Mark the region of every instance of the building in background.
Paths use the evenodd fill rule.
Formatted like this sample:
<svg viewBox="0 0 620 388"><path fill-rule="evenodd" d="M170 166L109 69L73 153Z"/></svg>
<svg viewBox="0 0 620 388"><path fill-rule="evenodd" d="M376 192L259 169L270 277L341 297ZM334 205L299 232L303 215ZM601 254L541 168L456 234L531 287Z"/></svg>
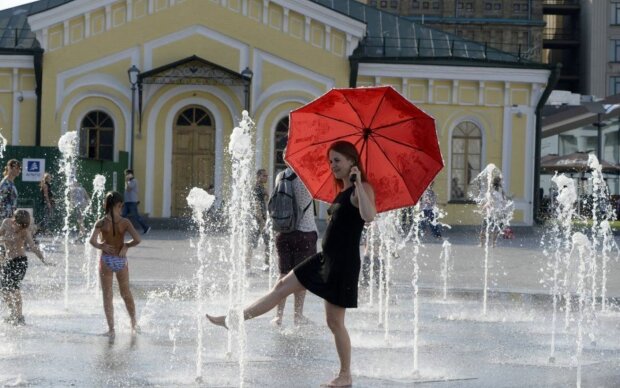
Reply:
<svg viewBox="0 0 620 388"><path fill-rule="evenodd" d="M55 146L60 136L68 130L80 131L83 159L119 162L126 151L142 184L141 202L151 217L181 217L187 215L186 194L191 187L215 188L216 196L226 196L228 189L226 143L244 108L248 110L256 123L256 165L265 167L272 177L282 166L282 152L288 128L288 113L335 87L389 85L434 117L446 167L435 180L435 189L448 214L447 222L479 224L476 206L465 195L474 176L490 162L504 171L505 189L515 200L515 223L532 224L539 114L555 77L549 66L530 60L525 50L506 52L352 0L99 0L43 0L0 12L0 24L5 26L0 55L0 129L11 145ZM319 206L319 216L325 216L326 205Z"/></svg>
<svg viewBox="0 0 620 388"><path fill-rule="evenodd" d="M542 53L542 37L544 24L541 0L364 0L360 0L370 6L406 17L417 22L455 35L470 40L476 41L530 60L540 61Z"/></svg>

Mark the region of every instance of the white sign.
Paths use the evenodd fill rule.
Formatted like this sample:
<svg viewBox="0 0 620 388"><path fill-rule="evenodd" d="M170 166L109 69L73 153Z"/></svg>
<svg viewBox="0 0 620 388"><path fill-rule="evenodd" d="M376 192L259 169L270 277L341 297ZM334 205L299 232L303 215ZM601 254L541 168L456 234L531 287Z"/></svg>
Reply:
<svg viewBox="0 0 620 388"><path fill-rule="evenodd" d="M22 181L29 182L37 182L41 180L45 171L45 159L38 159L24 158L22 165Z"/></svg>

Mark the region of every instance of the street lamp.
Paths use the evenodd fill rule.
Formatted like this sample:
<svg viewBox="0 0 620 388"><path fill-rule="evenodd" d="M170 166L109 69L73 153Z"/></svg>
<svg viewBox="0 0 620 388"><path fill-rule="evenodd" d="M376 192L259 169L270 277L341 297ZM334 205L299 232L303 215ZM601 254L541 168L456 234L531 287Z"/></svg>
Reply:
<svg viewBox="0 0 620 388"><path fill-rule="evenodd" d="M248 113L249 115L250 109L250 87L251 81L253 77L253 73L251 69L247 66L241 73L242 79L243 77L244 89L244 94L245 98L244 109L249 112Z"/></svg>
<svg viewBox="0 0 620 388"><path fill-rule="evenodd" d="M135 93L140 71L134 64L128 70L128 75L129 81L131 85L131 132L130 149L129 168L133 170L134 160L134 149L135 115Z"/></svg>
<svg viewBox="0 0 620 388"><path fill-rule="evenodd" d="M608 115L614 110L620 107L619 105L605 104L599 100L595 102L588 102L583 104L587 109L591 113L596 113L596 122L592 123L592 126L596 127L597 131L597 158L599 159L599 163L602 159L602 151L603 147L602 130L606 125L602 118L603 118L603 115Z"/></svg>

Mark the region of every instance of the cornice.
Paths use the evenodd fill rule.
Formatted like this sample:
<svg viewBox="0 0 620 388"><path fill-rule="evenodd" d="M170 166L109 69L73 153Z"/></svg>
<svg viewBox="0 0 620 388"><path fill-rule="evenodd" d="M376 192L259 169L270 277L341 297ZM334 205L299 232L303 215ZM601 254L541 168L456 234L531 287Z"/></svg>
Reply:
<svg viewBox="0 0 620 388"><path fill-rule="evenodd" d="M411 77L429 79L452 80L489 81L534 83L547 84L551 70L543 69L526 69L504 68L495 68L491 71L489 67L471 67L449 66L426 65L406 64L360 63L358 76L365 76L396 77L400 78Z"/></svg>
<svg viewBox="0 0 620 388"><path fill-rule="evenodd" d="M45 29L57 24L73 18L113 4L119 1L117 0L76 0L51 9L28 17L28 22L32 31L34 32Z"/></svg>

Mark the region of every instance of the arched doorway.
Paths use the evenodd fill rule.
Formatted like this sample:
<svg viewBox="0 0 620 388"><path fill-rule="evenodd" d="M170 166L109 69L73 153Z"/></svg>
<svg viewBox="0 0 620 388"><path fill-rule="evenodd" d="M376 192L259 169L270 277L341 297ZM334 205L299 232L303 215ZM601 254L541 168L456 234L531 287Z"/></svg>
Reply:
<svg viewBox="0 0 620 388"><path fill-rule="evenodd" d="M173 197L171 213L173 217L181 217L190 215L186 200L189 190L193 187L198 187L208 191L214 183L215 151L215 124L210 113L203 107L196 105L184 107L175 118L173 132L172 167L173 174L172 181L172 189Z"/></svg>

